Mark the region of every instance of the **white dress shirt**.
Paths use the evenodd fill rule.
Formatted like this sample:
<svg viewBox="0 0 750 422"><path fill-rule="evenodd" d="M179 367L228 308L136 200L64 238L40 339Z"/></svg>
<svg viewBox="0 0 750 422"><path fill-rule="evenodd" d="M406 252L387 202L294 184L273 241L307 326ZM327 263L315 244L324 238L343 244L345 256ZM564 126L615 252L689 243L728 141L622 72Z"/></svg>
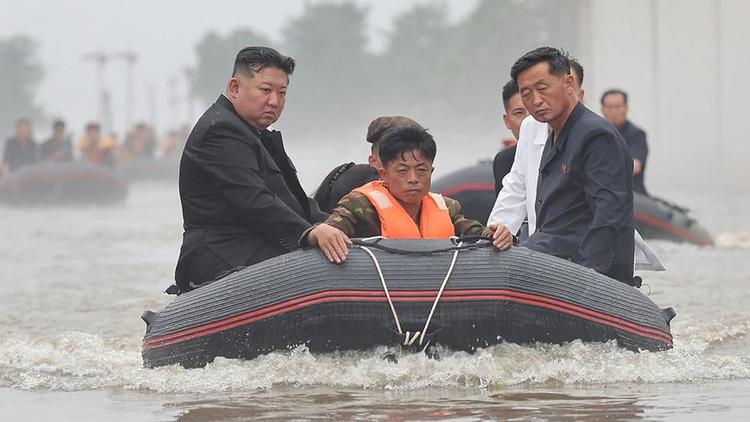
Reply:
<svg viewBox="0 0 750 422"><path fill-rule="evenodd" d="M514 162L509 173L504 177L502 182L503 188L499 193L488 220L488 224L502 224L507 226L512 233L517 233L526 217L528 219L529 235L535 232L536 225L535 202L540 161L548 135L548 125L535 120L532 116L528 116L522 121Z"/></svg>
<svg viewBox="0 0 750 422"><path fill-rule="evenodd" d="M488 220L488 224L502 224L507 226L511 233L517 233L526 217L528 219L529 237L536 231L536 219L535 208L537 184L541 158L549 133L548 125L535 120L532 116L528 116L522 121L514 162L509 173L504 177L502 182L503 188L499 193ZM664 268L655 254L645 242L637 231L634 231L635 245L634 269L639 270L664 271Z"/></svg>

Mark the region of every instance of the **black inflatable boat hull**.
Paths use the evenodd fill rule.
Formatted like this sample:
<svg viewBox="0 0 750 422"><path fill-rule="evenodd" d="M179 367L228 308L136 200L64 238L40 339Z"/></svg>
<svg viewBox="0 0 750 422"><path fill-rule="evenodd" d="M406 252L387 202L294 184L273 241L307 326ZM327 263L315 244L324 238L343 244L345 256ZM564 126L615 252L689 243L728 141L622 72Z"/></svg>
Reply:
<svg viewBox="0 0 750 422"><path fill-rule="evenodd" d="M687 210L655 197L634 193L634 213L635 227L644 239L660 239L704 245L713 245L713 240L709 233L688 215ZM432 190L461 202L463 212L466 217L486 223L496 198L494 191L494 181L491 162L480 161L477 165L467 167L438 178L432 182Z"/></svg>
<svg viewBox="0 0 750 422"><path fill-rule="evenodd" d="M143 360L146 367L179 364L188 367L202 366L218 357L251 359L261 354L305 344L313 352L366 349L381 345L397 345L400 341L382 285L370 256L354 246L346 262L340 266L328 263L318 249L298 251L263 262L208 285L179 296L160 311L143 313L148 327L143 343ZM453 349L470 351L505 341L523 344L539 342L562 343L578 339L588 342L614 341L627 349L659 351L673 347L669 321L673 315L662 310L637 290L570 262L517 247L502 253L484 247L460 252L453 272L427 331L430 342ZM421 330L453 256L453 251L424 256L403 255L372 249L382 268L404 332ZM450 241L386 241L391 245L415 249L451 246Z"/></svg>
<svg viewBox="0 0 750 422"><path fill-rule="evenodd" d="M52 163L35 164L22 167L0 180L0 203L15 205L64 205L87 204L110 204L122 201L126 198L128 190L126 182L119 178L109 168L86 162L76 162Z"/></svg>

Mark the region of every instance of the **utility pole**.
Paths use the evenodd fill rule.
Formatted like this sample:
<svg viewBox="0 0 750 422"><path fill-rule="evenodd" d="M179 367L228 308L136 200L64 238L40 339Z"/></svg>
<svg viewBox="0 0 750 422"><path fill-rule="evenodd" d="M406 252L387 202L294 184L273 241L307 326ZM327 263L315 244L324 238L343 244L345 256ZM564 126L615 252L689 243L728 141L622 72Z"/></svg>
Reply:
<svg viewBox="0 0 750 422"><path fill-rule="evenodd" d="M96 50L98 51L86 54L81 58L85 61L91 61L95 63L97 71L98 103L98 107L97 118L102 127L102 133L108 133L112 131L112 114L111 109L110 96L105 84L105 74L106 66L111 57L100 50Z"/></svg>
<svg viewBox="0 0 750 422"><path fill-rule="evenodd" d="M168 104L170 109L168 126L169 124L169 129L174 129L179 122L179 111L180 101L178 89L178 78L174 76L168 79L167 83L169 90Z"/></svg>
<svg viewBox="0 0 750 422"><path fill-rule="evenodd" d="M113 54L112 58L123 60L126 64L126 117L124 122L126 131L133 125L134 112L135 95L134 86L134 66L138 59L137 54L129 50L116 53Z"/></svg>
<svg viewBox="0 0 750 422"><path fill-rule="evenodd" d="M194 114L194 105L195 99L193 93L193 81L195 77L195 72L193 68L189 67L184 67L184 73L186 85L186 119L184 123L188 125L192 123L195 117Z"/></svg>

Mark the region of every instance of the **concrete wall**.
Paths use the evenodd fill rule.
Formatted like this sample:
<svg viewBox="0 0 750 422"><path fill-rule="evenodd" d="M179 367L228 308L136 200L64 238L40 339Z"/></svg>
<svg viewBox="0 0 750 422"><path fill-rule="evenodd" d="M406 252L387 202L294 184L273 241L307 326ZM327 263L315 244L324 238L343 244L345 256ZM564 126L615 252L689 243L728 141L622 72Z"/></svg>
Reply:
<svg viewBox="0 0 750 422"><path fill-rule="evenodd" d="M599 110L599 97L604 90L615 86L626 90L630 97L630 119L648 132L651 152L646 183L655 191L688 188L704 189L719 186L735 189L750 190L749 172L750 149L745 138L747 114L750 109L750 59L748 42L750 38L750 2L742 0L641 0L625 1L593 0L588 2L587 22L582 22L580 31L585 51L580 54L586 69L586 102L591 109Z"/></svg>

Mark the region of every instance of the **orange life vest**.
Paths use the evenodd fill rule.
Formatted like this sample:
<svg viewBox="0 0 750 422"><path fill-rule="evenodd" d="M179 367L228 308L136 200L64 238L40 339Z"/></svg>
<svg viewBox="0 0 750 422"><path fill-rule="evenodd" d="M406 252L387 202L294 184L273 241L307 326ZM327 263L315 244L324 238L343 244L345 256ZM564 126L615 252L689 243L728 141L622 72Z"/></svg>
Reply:
<svg viewBox="0 0 750 422"><path fill-rule="evenodd" d="M455 235L455 229L444 199L440 194L430 193L424 196L421 203L419 227L398 201L384 185L382 181L374 181L353 190L365 195L377 211L381 225L381 235L386 238L393 239L447 239Z"/></svg>

